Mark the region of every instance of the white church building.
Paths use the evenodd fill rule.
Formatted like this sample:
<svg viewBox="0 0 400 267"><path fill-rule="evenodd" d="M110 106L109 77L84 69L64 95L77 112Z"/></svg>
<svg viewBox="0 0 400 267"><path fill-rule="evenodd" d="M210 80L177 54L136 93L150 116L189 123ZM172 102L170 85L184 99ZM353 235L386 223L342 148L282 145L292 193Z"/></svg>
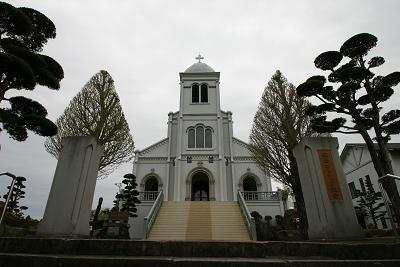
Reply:
<svg viewBox="0 0 400 267"><path fill-rule="evenodd" d="M168 128L166 137L142 150L135 151L134 174L136 175L142 203L138 205L138 217L131 221L131 238L141 238L146 237L146 221L152 216L156 217L157 209L161 205L154 202L162 191L161 202L183 202L187 203L199 201L220 202L237 202L240 194L245 201L245 205L249 212L257 211L263 216L283 215L284 212L280 194L272 191L271 180L267 174L257 166L247 147L246 143L233 136L233 121L231 112L221 110L220 101L220 73L201 61L203 58L199 55L196 62L180 74L180 96L179 111L168 113Z"/></svg>

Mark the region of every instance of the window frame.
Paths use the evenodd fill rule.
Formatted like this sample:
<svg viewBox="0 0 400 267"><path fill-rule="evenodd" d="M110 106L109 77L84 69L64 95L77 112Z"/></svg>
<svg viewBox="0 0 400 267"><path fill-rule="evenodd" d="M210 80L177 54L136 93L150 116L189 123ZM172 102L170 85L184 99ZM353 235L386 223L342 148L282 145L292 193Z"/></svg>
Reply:
<svg viewBox="0 0 400 267"><path fill-rule="evenodd" d="M191 102L195 104L201 103L200 102L200 88L199 84L195 83L193 85L192 83L191 90ZM197 101L195 101L195 97L197 96ZM197 86L197 90L193 87ZM194 94L194 92L197 92L197 95Z"/></svg>
<svg viewBox="0 0 400 267"><path fill-rule="evenodd" d="M355 182L353 181L349 183L348 184L349 189L352 199L358 198L357 197L357 190L355 184Z"/></svg>
<svg viewBox="0 0 400 267"><path fill-rule="evenodd" d="M366 192L366 189L365 184L363 178L359 178L359 182L361 189L361 193L362 191L365 195Z"/></svg>
<svg viewBox="0 0 400 267"><path fill-rule="evenodd" d="M209 88L207 84L206 83L202 83L200 86L199 90L200 102L201 103L206 103L210 102L208 100L208 88ZM203 101L203 96L205 99L205 101ZM205 92L204 94L202 93Z"/></svg>
<svg viewBox="0 0 400 267"><path fill-rule="evenodd" d="M206 83L194 83L190 86L191 90L191 104L199 105L204 104L209 104L209 85ZM194 93L195 89L192 87L197 86L197 100L199 101L193 101L195 96ZM205 91L206 101L203 101L203 93L202 95L203 90L201 89L205 88Z"/></svg>
<svg viewBox="0 0 400 267"><path fill-rule="evenodd" d="M213 128L209 126L205 126L204 124L196 124L196 125L188 127L186 131L187 133L187 149L190 150L214 150L213 133L214 132ZM202 147L199 147L197 137L198 137L197 130L201 128L202 129L203 145ZM211 143L211 147L206 147L206 135L207 129L211 134L210 139ZM194 131L194 147L189 147L190 142L189 137L190 139L190 134L189 136L190 131Z"/></svg>

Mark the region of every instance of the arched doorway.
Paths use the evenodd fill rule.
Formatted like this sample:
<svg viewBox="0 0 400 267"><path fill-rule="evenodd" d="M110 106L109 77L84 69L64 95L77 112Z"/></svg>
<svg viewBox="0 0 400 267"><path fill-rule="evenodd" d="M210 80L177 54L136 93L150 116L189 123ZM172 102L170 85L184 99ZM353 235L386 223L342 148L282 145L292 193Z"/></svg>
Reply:
<svg viewBox="0 0 400 267"><path fill-rule="evenodd" d="M192 182L192 186L191 191L192 201L209 201L210 199L209 184L209 180L208 175L204 172L198 172L193 175Z"/></svg>
<svg viewBox="0 0 400 267"><path fill-rule="evenodd" d="M153 176L152 176L148 178L147 179L145 183L144 190L145 191L158 191L159 187L159 184L157 178Z"/></svg>
<svg viewBox="0 0 400 267"><path fill-rule="evenodd" d="M243 183L243 191L257 191L257 184L254 178L250 176L248 176L244 178Z"/></svg>

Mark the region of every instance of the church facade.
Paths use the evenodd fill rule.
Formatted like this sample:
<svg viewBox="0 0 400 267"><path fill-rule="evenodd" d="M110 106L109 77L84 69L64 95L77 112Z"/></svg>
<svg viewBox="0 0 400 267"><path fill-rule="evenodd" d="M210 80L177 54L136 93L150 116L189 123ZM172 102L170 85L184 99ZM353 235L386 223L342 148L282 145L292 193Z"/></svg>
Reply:
<svg viewBox="0 0 400 267"><path fill-rule="evenodd" d="M264 215L283 215L283 208L277 192L272 192L271 179L264 171L259 168L250 153L246 143L233 136L232 112L221 110L220 101L220 73L215 71L205 63L201 62L202 58L199 54L198 61L184 71L180 73L180 98L179 111L168 113L168 130L166 138L142 150L135 151L134 169L142 202L139 206L138 215L134 222L137 226L151 207L151 203L162 189L164 196L164 201L237 201L238 191L249 192L246 196L247 200L257 202L258 207L249 209L257 210ZM269 193L265 198L278 200L273 203L270 201L266 204L261 203L263 198L257 192ZM141 233L135 233L134 236L138 237Z"/></svg>

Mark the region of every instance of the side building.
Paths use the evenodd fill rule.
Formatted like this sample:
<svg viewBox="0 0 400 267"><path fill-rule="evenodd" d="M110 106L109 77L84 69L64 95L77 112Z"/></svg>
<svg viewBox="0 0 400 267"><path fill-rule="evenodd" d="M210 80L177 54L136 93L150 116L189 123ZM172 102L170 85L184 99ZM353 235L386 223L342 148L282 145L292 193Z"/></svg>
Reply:
<svg viewBox="0 0 400 267"><path fill-rule="evenodd" d="M350 143L345 145L340 157L352 198L354 207L358 205L359 196L358 196L357 192L365 192L366 190L365 180L370 180L375 191L379 193L378 175L375 171L371 157L367 147L365 143ZM395 175L400 176L400 143L389 143L388 148L394 172ZM357 214L358 219L360 224L365 228L372 224L372 220L363 216L362 214ZM386 218L381 218L378 222L378 229L387 229L391 227L386 215ZM400 191L400 181L396 182L398 190ZM381 210L385 210L384 206Z"/></svg>

